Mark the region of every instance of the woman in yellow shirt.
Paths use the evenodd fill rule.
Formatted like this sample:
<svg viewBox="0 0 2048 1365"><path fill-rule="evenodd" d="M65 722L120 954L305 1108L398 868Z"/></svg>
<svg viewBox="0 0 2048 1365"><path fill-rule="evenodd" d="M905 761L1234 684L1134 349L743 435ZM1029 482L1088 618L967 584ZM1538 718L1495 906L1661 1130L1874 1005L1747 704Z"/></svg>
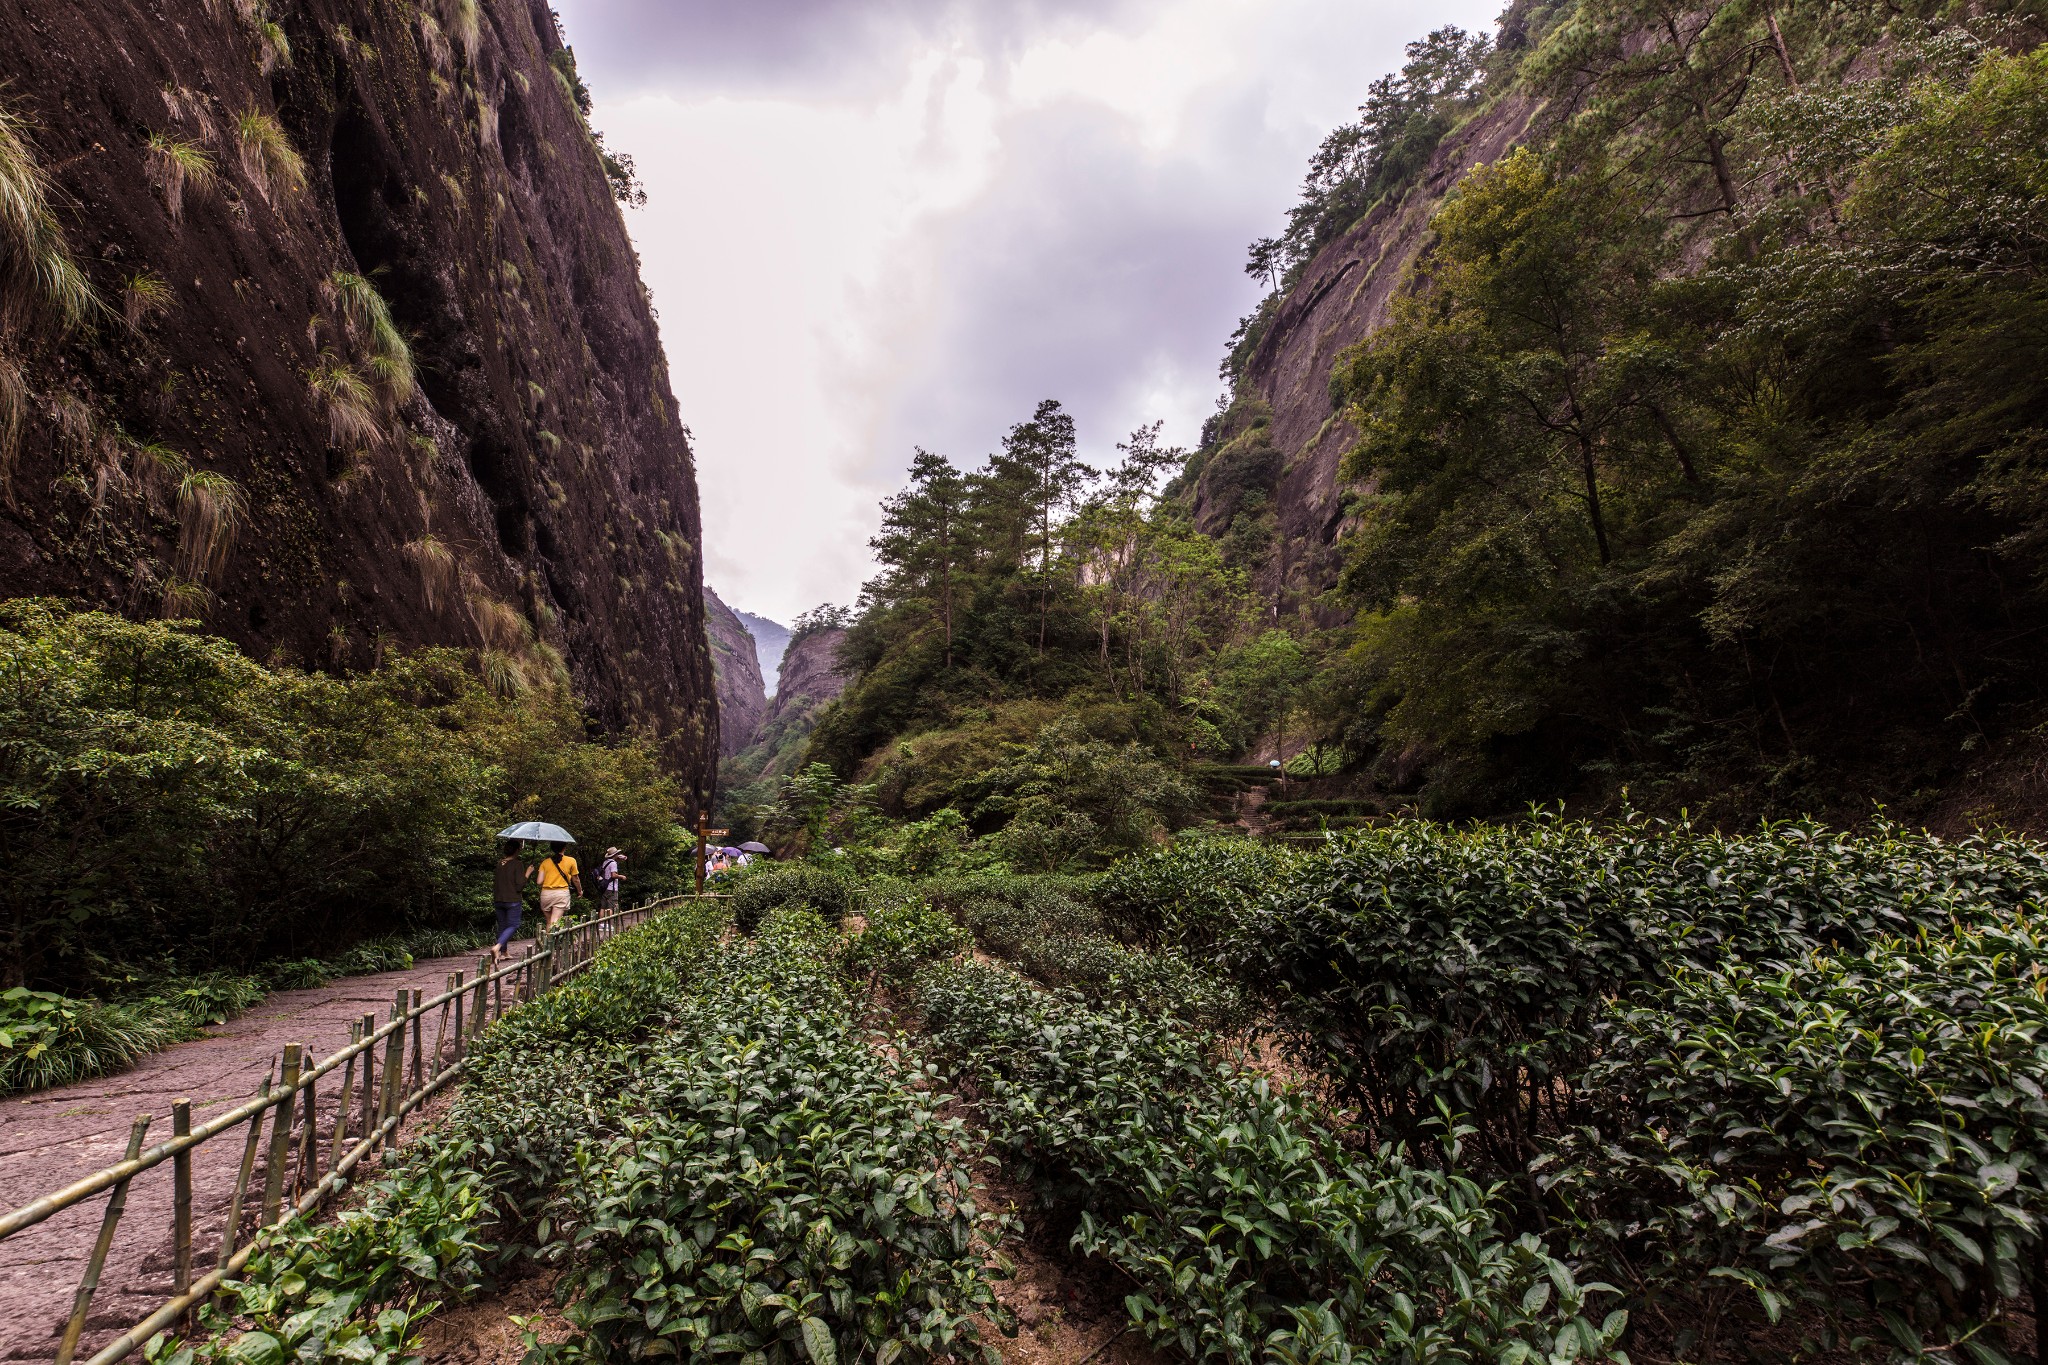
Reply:
<svg viewBox="0 0 2048 1365"><path fill-rule="evenodd" d="M577 895L584 895L580 877L580 869L576 859L565 854L565 844L554 843L551 855L530 870L529 877L537 880L540 890L540 903L546 930L553 931L570 907L571 886Z"/></svg>

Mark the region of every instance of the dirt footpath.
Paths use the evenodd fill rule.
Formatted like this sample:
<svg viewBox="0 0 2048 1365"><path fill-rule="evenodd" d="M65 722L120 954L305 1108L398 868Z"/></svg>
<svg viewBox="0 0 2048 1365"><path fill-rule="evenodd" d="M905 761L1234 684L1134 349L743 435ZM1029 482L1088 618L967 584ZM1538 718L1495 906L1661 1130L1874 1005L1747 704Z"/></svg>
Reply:
<svg viewBox="0 0 2048 1365"><path fill-rule="evenodd" d="M153 1055L126 1072L0 1102L0 1209L10 1210L123 1158L131 1124L139 1113L155 1116L144 1145L169 1138L172 1100L191 1100L194 1126L251 1096L285 1045L300 1042L318 1059L348 1044L350 1023L371 1011L383 1022L401 985L437 995L452 971L474 972L476 955L420 962L407 971L344 978L321 988L272 994L249 1013L194 1040ZM0 1361L48 1361L53 1355L108 1202L102 1193L0 1243ZM165 1162L136 1179L88 1321L80 1362L172 1295L172 1163ZM213 1268L243 1146L240 1127L194 1149L195 1277ZM326 1084L321 1112L331 1116L338 1080Z"/></svg>

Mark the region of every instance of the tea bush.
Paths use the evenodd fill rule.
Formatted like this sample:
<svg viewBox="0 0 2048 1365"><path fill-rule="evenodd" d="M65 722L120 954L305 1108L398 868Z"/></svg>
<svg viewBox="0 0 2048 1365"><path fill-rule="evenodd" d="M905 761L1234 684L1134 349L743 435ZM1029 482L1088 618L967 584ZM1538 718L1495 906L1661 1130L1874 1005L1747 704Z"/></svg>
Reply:
<svg viewBox="0 0 2048 1365"><path fill-rule="evenodd" d="M708 902L678 904L601 946L594 964L574 981L516 1007L482 1034L470 1054L463 1085L440 1125L421 1134L331 1223L311 1225L295 1219L265 1233L263 1246L202 1320L207 1337L194 1342L159 1337L150 1356L163 1365L188 1365L192 1361L339 1360L400 1362L415 1357L419 1325L441 1297L460 1297L475 1291L489 1274L550 1235L539 1214L585 1135L614 1121L616 1095L635 1065L628 1043L677 993L687 975L701 968L726 922L722 907Z"/></svg>
<svg viewBox="0 0 2048 1365"><path fill-rule="evenodd" d="M1171 945L1192 952L1208 952L1230 933L1255 897L1280 889L1304 858L1280 845L1235 838L1181 839L1172 849L1126 859L1110 867L1094 893L1109 930L1128 943L1150 946Z"/></svg>
<svg viewBox="0 0 2048 1365"><path fill-rule="evenodd" d="M1653 994L1680 968L1797 955L1822 946L1854 950L1884 935L1987 922L2048 891L2048 864L2038 846L2017 840L1947 842L1887 827L1855 838L1804 825L1774 825L1732 836L1642 823L1609 828L1537 818L1522 824L1461 830L1414 820L1333 838L1322 855L1305 858L1284 886L1256 899L1224 941L1223 958L1242 984L1267 994L1292 1055L1321 1072L1386 1135L1411 1138L1445 1104L1476 1122L1479 1150L1496 1171L1517 1171L1538 1154L1538 1134L1570 1126L1574 1078L1594 1057L1594 1023L1611 997Z"/></svg>
<svg viewBox="0 0 2048 1365"><path fill-rule="evenodd" d="M738 880L730 896L734 921L743 933L754 933L774 911L792 906L810 909L831 924L839 924L855 907L858 893L851 878L809 863L771 864Z"/></svg>
<svg viewBox="0 0 2048 1365"><path fill-rule="evenodd" d="M1710 1276L1753 1290L1770 1321L1795 1301L1833 1326L1834 1342L1872 1333L1915 1355L1930 1341L1993 1341L2001 1309L2042 1290L2040 1229L2048 1207L2048 948L2032 921L1883 940L1859 952L1816 952L1787 960L1682 968L1658 1000L1622 1010L1599 1027L1599 1056L1579 1079L1586 1124L1567 1133L1538 1165L1541 1180L1576 1226L1581 1253L1668 1292L1693 1290Z"/></svg>
<svg viewBox="0 0 2048 1365"><path fill-rule="evenodd" d="M875 975L898 982L929 961L954 957L971 946L972 937L945 912L917 900L877 908L868 917L866 928L848 945L841 959L847 970L857 976Z"/></svg>
<svg viewBox="0 0 2048 1365"><path fill-rule="evenodd" d="M924 1071L868 1045L857 1027L852 998L833 962L837 937L813 913L785 911L768 922L758 940L721 951L677 1010L621 1097L615 1134L580 1146L552 1213L569 1267L557 1286L570 1320L586 1335L546 1354L569 1359L703 1358L731 1354L765 1365L928 1359L980 1354L974 1314L1001 1318L982 1259L999 1225L972 1203L961 1121L938 1117L948 1097L929 1088Z"/></svg>
<svg viewBox="0 0 2048 1365"><path fill-rule="evenodd" d="M1371 1360L1407 1362L1600 1359L1614 1350L1628 1318L1622 1311L1591 1319L1584 1286L1532 1236L1513 1236L1491 1194L1455 1171L1412 1165L1398 1146L1352 1153L1293 1092L1275 1092L1264 1079L1214 1065L1192 1039L1128 1007L1100 1010L1031 986L1003 970L973 963L928 967L916 983L935 1049L956 1081L969 1087L1004 1164L1051 1201L1080 1209L1075 1249L1104 1257L1139 1284L1125 1305L1148 1336L1196 1360Z"/></svg>

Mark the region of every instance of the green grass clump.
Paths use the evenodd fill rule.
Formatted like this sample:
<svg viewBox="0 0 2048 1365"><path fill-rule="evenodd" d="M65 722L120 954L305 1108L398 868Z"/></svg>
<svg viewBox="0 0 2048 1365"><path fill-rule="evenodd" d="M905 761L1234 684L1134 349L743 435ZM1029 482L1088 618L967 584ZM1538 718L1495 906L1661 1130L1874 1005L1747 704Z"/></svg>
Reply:
<svg viewBox="0 0 2048 1365"><path fill-rule="evenodd" d="M269 202L283 194L303 191L307 183L305 162L276 118L252 108L239 116L236 125L242 167L265 201Z"/></svg>
<svg viewBox="0 0 2048 1365"><path fill-rule="evenodd" d="M86 323L99 306L89 281L72 256L51 206L51 182L30 147L25 120L0 106L0 322L20 324L37 315L47 315L65 327Z"/></svg>
<svg viewBox="0 0 2048 1365"><path fill-rule="evenodd" d="M16 987L0 993L0 1095L43 1089L117 1071L187 1035L189 1024L182 1013L148 1000L119 1004L69 999L57 994Z"/></svg>

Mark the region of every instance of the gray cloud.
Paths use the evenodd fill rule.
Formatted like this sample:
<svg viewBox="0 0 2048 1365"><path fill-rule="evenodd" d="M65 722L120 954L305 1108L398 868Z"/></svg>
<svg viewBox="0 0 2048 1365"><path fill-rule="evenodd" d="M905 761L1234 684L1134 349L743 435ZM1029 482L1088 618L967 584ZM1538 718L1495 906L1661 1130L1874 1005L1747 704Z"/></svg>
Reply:
<svg viewBox="0 0 2048 1365"><path fill-rule="evenodd" d="M563 0L565 27L598 98L596 121L639 157L655 207L630 220L656 294L686 416L697 430L708 564L722 596L737 605L785 618L825 597L848 602L864 577L877 497L896 487L915 444L975 465L1042 397L1060 398L1076 416L1085 455L1102 462L1134 425L1164 417L1169 440L1191 444L1220 387L1214 375L1227 335L1261 292L1242 272L1246 243L1280 224L1314 143L1357 104L1370 80L1400 63L1403 43L1444 22L1480 23L1491 0L1266 0L1255 9L1223 0L1048 0L1008 7L949 0L818 0L755 6L650 0ZM925 109L925 138L963 131L968 148L934 147L933 175L957 174L962 156L975 167L964 198L894 216L902 152L871 140L902 136L898 109L912 73L936 61L957 74L978 59L985 106ZM1050 93L1010 59L1051 38L1065 40L1061 93ZM1125 37L1151 25L1105 69L1072 54L1094 32Z"/></svg>
<svg viewBox="0 0 2048 1365"><path fill-rule="evenodd" d="M697 91L798 90L816 92L874 88L896 78L889 57L907 42L955 42L992 56L1011 51L1020 40L1047 27L1082 22L1104 26L1160 0L752 0L557 0L566 28L585 68L600 68L617 96L680 81Z"/></svg>

